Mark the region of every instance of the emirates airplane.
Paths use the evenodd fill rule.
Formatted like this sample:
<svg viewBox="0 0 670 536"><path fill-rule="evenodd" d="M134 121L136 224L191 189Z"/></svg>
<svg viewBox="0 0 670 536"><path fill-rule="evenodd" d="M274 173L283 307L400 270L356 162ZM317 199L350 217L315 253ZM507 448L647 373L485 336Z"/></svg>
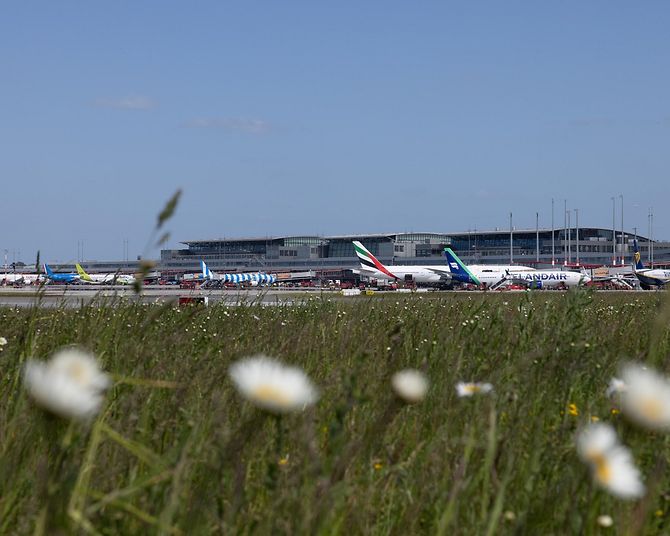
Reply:
<svg viewBox="0 0 670 536"><path fill-rule="evenodd" d="M353 241L354 248L360 262L361 268L361 274L371 278L388 280L393 281L411 281L419 283L437 284L450 282L452 278L450 270L447 266L418 265L400 265L386 266L377 259L358 241Z"/></svg>

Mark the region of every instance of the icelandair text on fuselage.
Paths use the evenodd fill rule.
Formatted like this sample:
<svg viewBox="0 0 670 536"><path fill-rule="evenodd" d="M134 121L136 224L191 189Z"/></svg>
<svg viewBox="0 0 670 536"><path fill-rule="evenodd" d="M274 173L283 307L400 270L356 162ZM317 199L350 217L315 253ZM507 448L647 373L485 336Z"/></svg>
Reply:
<svg viewBox="0 0 670 536"><path fill-rule="evenodd" d="M544 281L547 280L566 281L568 278L567 274L559 273L527 273L525 274L520 274L515 277L527 280L540 280Z"/></svg>

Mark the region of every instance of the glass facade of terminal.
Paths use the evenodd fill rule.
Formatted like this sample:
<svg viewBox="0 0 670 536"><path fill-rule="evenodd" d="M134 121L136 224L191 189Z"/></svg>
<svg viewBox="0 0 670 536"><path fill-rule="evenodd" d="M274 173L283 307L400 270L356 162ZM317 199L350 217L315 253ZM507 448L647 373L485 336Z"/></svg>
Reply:
<svg viewBox="0 0 670 536"><path fill-rule="evenodd" d="M613 230L604 228L572 228L567 231L556 229L553 233L553 247L551 230L515 230L510 237L510 231L474 231L455 233L405 233L329 236L294 236L186 241L184 249L161 251L161 267L166 270L183 271L198 271L200 259L205 260L212 269L241 271L258 270L331 270L356 269L359 264L351 241L358 240L384 264L426 264L439 265L444 263L443 250L449 245L466 263L491 264L514 263L541 267L566 264L595 265L612 265L614 258L620 265L622 256L630 264L634 234L626 232L622 239L620 230L616 234L616 245L612 242ZM654 244L656 262L670 262L670 242ZM648 238L640 236L638 240L643 260L650 255Z"/></svg>

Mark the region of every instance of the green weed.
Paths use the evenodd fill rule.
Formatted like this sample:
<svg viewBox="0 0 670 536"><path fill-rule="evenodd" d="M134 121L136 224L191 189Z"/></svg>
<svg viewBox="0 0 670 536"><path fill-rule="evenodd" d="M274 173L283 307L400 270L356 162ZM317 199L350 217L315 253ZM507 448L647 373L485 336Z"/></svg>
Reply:
<svg viewBox="0 0 670 536"><path fill-rule="evenodd" d="M670 373L670 314L662 293L620 294L530 292L521 294L362 297L338 301L313 297L293 306L175 307L100 302L77 309L0 309L0 334L9 340L0 353L0 534L531 534L668 533L670 509L667 435L642 432L628 426L604 392L623 361L640 361ZM45 358L66 344L77 344L95 353L115 383L98 418L88 425L70 424L45 414L30 401L22 387L22 366L27 357ZM322 394L314 408L277 418L267 415L240 398L227 375L232 362L261 352L305 369ZM646 498L636 502L621 501L596 488L574 450L574 435L579 426L596 419L612 423L631 450L649 486ZM405 406L394 398L389 385L392 373L407 367L423 370L432 384L423 403ZM492 395L458 399L454 384L469 380L493 383ZM595 522L600 514L612 515L615 527L605 530Z"/></svg>

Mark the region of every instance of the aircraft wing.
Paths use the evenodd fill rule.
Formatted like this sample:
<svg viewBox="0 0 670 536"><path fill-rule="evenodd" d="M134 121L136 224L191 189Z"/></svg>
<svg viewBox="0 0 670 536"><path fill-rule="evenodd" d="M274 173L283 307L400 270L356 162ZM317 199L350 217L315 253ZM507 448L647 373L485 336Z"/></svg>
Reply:
<svg viewBox="0 0 670 536"><path fill-rule="evenodd" d="M655 276L649 272L641 272L639 271L635 274L639 280L641 285L650 287L653 286L660 287L664 286L670 282L670 279Z"/></svg>
<svg viewBox="0 0 670 536"><path fill-rule="evenodd" d="M446 280L450 280L452 279L452 275L451 271L447 268L426 268L429 270L434 273L438 275L443 279Z"/></svg>

